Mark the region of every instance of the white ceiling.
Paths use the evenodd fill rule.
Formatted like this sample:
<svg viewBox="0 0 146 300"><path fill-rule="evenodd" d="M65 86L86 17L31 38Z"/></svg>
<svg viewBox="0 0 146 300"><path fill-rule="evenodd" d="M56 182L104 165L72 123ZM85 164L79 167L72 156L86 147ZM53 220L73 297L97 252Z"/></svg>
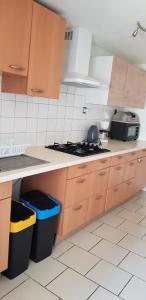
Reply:
<svg viewBox="0 0 146 300"><path fill-rule="evenodd" d="M136 29L136 23L138 20L142 22L142 25L146 27L146 0L39 0L44 3L49 7L55 10L65 16L68 22L68 26L81 26L87 28L93 32L94 41L98 46L106 49L112 53L128 59L136 63L146 63L146 33L139 33L136 39L131 38L132 31Z"/></svg>

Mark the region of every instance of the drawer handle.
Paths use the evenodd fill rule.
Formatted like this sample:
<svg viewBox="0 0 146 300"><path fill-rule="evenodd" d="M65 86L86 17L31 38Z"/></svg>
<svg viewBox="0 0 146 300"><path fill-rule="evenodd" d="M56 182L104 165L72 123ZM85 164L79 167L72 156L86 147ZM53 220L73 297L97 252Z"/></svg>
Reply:
<svg viewBox="0 0 146 300"><path fill-rule="evenodd" d="M136 165L134 164L136 163L132 162L128 164L131 166Z"/></svg>
<svg viewBox="0 0 146 300"><path fill-rule="evenodd" d="M118 192L119 190L119 188L115 188L114 191L114 192Z"/></svg>
<svg viewBox="0 0 146 300"><path fill-rule="evenodd" d="M122 167L116 167L116 168L114 169L118 171L122 169Z"/></svg>
<svg viewBox="0 0 146 300"><path fill-rule="evenodd" d="M104 164L109 161L107 160L101 160L100 163Z"/></svg>
<svg viewBox="0 0 146 300"><path fill-rule="evenodd" d="M19 71L25 71L25 68L21 66L17 65L12 65L14 64L10 65L9 64L9 68Z"/></svg>
<svg viewBox="0 0 146 300"><path fill-rule="evenodd" d="M77 183L81 184L85 182L87 180L85 179L80 179L82 180L78 180Z"/></svg>
<svg viewBox="0 0 146 300"><path fill-rule="evenodd" d="M138 159L138 163L142 163L143 161L143 159Z"/></svg>
<svg viewBox="0 0 146 300"><path fill-rule="evenodd" d="M126 183L128 184L126 185L131 185L133 183L130 181Z"/></svg>
<svg viewBox="0 0 146 300"><path fill-rule="evenodd" d="M78 167L80 169L84 169L88 166L87 165L83 165Z"/></svg>
<svg viewBox="0 0 146 300"><path fill-rule="evenodd" d="M82 207L82 205L79 206L73 209L75 211L79 211Z"/></svg>
<svg viewBox="0 0 146 300"><path fill-rule="evenodd" d="M136 155L136 152L132 152L131 154L132 156Z"/></svg>
<svg viewBox="0 0 146 300"><path fill-rule="evenodd" d="M116 158L121 159L123 158L123 156L119 156Z"/></svg>
<svg viewBox="0 0 146 300"><path fill-rule="evenodd" d="M96 196L95 200L97 200L97 201L102 199L103 196L101 195L97 196Z"/></svg>
<svg viewBox="0 0 146 300"><path fill-rule="evenodd" d="M42 93L45 92L41 89L31 89L32 92L37 93Z"/></svg>
<svg viewBox="0 0 146 300"><path fill-rule="evenodd" d="M99 176L103 176L106 175L106 172L101 172L100 171Z"/></svg>

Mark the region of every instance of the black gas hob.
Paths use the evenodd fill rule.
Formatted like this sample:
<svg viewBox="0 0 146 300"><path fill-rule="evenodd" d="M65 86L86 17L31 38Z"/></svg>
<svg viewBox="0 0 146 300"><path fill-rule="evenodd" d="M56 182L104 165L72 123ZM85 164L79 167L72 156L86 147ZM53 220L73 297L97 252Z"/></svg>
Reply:
<svg viewBox="0 0 146 300"><path fill-rule="evenodd" d="M102 147L96 144L89 143L85 142L81 143L76 143L68 142L65 144L54 143L54 145L52 145L46 146L46 148L62 152L78 156L82 157L87 156L104 153L106 152L110 152L110 150L102 148Z"/></svg>

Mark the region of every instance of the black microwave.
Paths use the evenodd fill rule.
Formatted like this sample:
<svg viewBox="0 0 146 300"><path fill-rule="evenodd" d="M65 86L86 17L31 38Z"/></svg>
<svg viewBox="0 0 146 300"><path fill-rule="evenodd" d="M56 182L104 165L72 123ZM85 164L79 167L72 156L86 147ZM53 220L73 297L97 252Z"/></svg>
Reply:
<svg viewBox="0 0 146 300"><path fill-rule="evenodd" d="M115 139L125 141L137 140L138 136L139 136L140 124L138 123L136 123L112 121L111 124L110 132L109 134L111 139Z"/></svg>

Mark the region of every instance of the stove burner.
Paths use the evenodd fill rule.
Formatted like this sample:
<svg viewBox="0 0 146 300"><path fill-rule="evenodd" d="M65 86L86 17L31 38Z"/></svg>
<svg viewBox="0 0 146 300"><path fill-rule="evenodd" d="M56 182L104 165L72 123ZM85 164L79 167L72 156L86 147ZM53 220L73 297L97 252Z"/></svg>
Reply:
<svg viewBox="0 0 146 300"><path fill-rule="evenodd" d="M102 148L100 144L100 146L96 144L86 142L78 143L73 143L68 141L67 144L64 144L54 143L54 145L47 146L44 148L46 148L62 152L78 156L82 157L87 156L104 153L106 152L110 152L110 150Z"/></svg>

